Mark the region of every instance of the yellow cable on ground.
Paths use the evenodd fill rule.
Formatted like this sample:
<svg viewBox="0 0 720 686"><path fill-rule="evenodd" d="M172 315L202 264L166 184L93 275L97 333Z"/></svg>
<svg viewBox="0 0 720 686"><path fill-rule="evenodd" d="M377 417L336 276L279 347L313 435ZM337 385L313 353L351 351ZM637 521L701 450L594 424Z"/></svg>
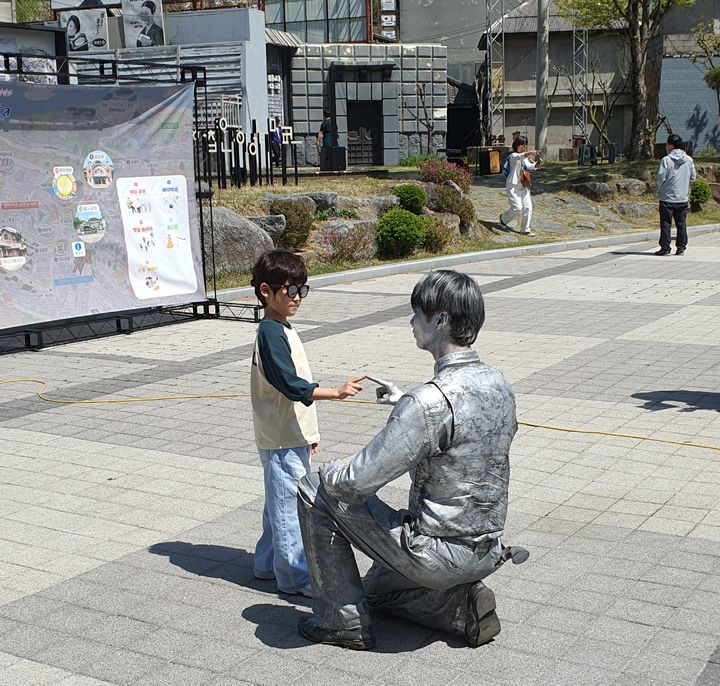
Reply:
<svg viewBox="0 0 720 686"><path fill-rule="evenodd" d="M83 404L124 404L159 401L222 398L235 398L250 397L250 393L198 394L120 399L88 400L66 400L49 398L43 393L47 387L47 382L35 379L10 379L0 381L0 385L19 383L31 383L40 385L41 389L37 393L38 398L45 402L64 405ZM654 438L637 435L578 429L524 422L517 422L522 426L553 431L620 438L686 447L711 450L720 452L720 447L716 446ZM348 399L336 401L354 404L368 404L383 407L374 401L358 399Z"/></svg>

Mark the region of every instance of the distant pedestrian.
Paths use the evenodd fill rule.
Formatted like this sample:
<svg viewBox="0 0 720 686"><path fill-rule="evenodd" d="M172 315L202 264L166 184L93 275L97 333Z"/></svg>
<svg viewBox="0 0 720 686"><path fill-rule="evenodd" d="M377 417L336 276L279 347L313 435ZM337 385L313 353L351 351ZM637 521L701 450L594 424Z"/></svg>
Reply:
<svg viewBox="0 0 720 686"><path fill-rule="evenodd" d="M667 155L661 161L656 176L657 189L659 198L660 232L660 249L653 254L660 256L665 256L671 254L671 227L674 218L676 228L676 255L683 255L687 247L688 239L687 235L686 220L688 208L689 186L697 178L693 160L683 149L684 144L682 138L675 134L670 134L666 144Z"/></svg>
<svg viewBox="0 0 720 686"><path fill-rule="evenodd" d="M503 229L510 229L509 223L521 217L521 233L530 236L536 235L529 229L532 217L532 205L530 189L530 172L535 170L541 162L530 162L531 157L539 159L540 152L536 150L527 151L528 139L521 135L513 140L512 144L513 152L509 157L506 163L506 191L511 207L500 215L500 224Z"/></svg>
<svg viewBox="0 0 720 686"><path fill-rule="evenodd" d="M281 147L282 131L279 123L271 132L270 136L271 138L271 146L272 162L275 167L281 167L282 149Z"/></svg>
<svg viewBox="0 0 720 686"><path fill-rule="evenodd" d="M318 150L322 147L324 148L329 147L333 147L332 122L331 116L329 112L325 111L323 115L323 120L321 124L320 129L317 135L317 140L316 142Z"/></svg>

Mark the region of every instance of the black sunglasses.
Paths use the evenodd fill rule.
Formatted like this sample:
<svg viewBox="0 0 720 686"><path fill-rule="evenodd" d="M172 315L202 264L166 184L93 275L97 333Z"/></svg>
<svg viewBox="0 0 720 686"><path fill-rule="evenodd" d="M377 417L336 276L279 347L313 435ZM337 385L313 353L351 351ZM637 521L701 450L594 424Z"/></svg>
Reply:
<svg viewBox="0 0 720 686"><path fill-rule="evenodd" d="M305 298L308 294L310 288L307 284L299 286L292 284L291 285L285 284L280 285L268 284L276 295L278 290L285 289L285 292L290 299L294 299L298 294L301 298Z"/></svg>

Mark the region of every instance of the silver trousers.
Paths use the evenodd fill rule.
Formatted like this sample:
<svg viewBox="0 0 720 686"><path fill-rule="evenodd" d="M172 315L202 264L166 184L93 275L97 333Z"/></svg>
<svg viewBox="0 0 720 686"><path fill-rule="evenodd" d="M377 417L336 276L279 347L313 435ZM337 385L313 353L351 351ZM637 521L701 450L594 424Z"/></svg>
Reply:
<svg viewBox="0 0 720 686"><path fill-rule="evenodd" d="M360 631L371 626L368 607L376 607L388 613L433 628L464 636L468 609L468 592L471 585L495 571L500 566L501 544L499 539L476 545L457 539L431 537L413 532L413 516L407 511L397 511L374 496L361 503L348 504L337 501L328 495L315 472L303 478L298 487L298 512L313 594L312 607L317 624L330 630ZM360 577L353 551L353 546L375 561L364 580Z"/></svg>

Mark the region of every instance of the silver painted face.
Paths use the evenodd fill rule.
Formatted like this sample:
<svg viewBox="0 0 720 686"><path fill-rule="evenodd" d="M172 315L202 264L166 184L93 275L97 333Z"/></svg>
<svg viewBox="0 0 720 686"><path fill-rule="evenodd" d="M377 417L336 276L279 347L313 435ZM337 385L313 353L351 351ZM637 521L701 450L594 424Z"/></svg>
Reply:
<svg viewBox="0 0 720 686"><path fill-rule="evenodd" d="M423 350L428 350L433 343L437 341L439 334L437 326L437 314L428 319L421 310L414 310L414 314L410 321L414 337L416 341L417 347Z"/></svg>

